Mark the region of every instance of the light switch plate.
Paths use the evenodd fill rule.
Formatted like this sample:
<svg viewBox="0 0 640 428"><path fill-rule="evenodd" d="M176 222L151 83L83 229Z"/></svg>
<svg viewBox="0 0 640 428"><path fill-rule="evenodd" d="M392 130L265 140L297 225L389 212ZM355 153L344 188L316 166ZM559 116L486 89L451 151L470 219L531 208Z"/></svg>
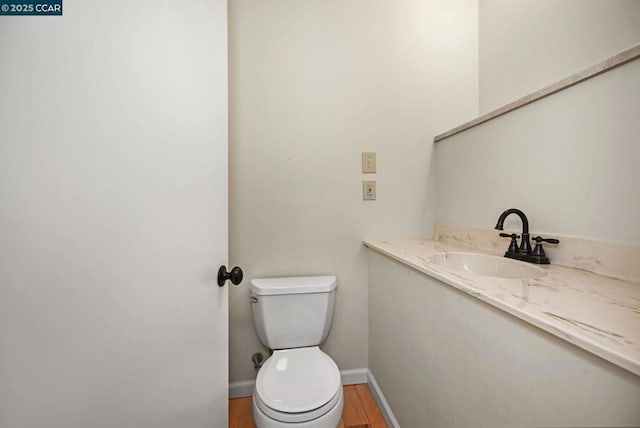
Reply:
<svg viewBox="0 0 640 428"><path fill-rule="evenodd" d="M363 200L376 200L376 181L372 180L364 180L363 183Z"/></svg>
<svg viewBox="0 0 640 428"><path fill-rule="evenodd" d="M376 173L376 152L362 152L362 173Z"/></svg>

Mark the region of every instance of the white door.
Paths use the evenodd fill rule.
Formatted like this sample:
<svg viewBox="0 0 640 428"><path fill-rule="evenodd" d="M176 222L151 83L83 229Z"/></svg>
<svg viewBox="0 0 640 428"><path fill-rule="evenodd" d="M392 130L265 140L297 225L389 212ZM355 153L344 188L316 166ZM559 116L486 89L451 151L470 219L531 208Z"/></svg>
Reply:
<svg viewBox="0 0 640 428"><path fill-rule="evenodd" d="M0 428L94 428L225 427L227 423L228 358L227 289L216 284L217 267L227 263L227 26L226 0L65 0L63 17L0 16Z"/></svg>

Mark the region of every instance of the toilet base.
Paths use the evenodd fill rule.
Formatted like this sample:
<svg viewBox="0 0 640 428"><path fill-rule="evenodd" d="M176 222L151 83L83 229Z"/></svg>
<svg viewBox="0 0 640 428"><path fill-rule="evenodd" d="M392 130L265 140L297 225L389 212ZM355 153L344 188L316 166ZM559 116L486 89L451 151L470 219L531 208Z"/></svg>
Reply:
<svg viewBox="0 0 640 428"><path fill-rule="evenodd" d="M258 428L336 428L340 421L344 403L342 388L339 390L340 398L334 407L326 413L320 417L312 420L298 423L288 423L275 420L266 415L259 409L255 403L255 398L254 396L253 411L254 422Z"/></svg>

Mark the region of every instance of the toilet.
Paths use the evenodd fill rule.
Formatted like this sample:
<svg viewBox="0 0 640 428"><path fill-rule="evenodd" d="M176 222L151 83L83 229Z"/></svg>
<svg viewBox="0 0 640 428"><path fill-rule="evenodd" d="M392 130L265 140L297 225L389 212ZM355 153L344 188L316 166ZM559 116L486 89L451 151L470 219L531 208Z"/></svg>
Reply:
<svg viewBox="0 0 640 428"><path fill-rule="evenodd" d="M339 369L333 360L319 348L319 344L327 337L332 321L337 281L336 276L310 276L304 277L270 278L252 279L250 289L253 317L258 336L263 344L273 350L273 354L267 359L259 370L253 395L253 409L254 421L258 428L335 428L339 424L344 403Z"/></svg>

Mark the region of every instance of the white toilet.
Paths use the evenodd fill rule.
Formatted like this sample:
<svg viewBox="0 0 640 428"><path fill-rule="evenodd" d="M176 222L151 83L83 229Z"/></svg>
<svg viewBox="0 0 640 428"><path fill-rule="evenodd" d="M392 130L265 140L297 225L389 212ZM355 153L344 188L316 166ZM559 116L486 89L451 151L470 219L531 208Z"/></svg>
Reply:
<svg viewBox="0 0 640 428"><path fill-rule="evenodd" d="M253 398L253 410L254 420L258 428L335 428L339 424L343 407L343 398L340 372L334 361L317 346L328 336L332 319L337 281L335 276L252 279L250 289L254 321L260 341L275 352L264 363L258 373Z"/></svg>

